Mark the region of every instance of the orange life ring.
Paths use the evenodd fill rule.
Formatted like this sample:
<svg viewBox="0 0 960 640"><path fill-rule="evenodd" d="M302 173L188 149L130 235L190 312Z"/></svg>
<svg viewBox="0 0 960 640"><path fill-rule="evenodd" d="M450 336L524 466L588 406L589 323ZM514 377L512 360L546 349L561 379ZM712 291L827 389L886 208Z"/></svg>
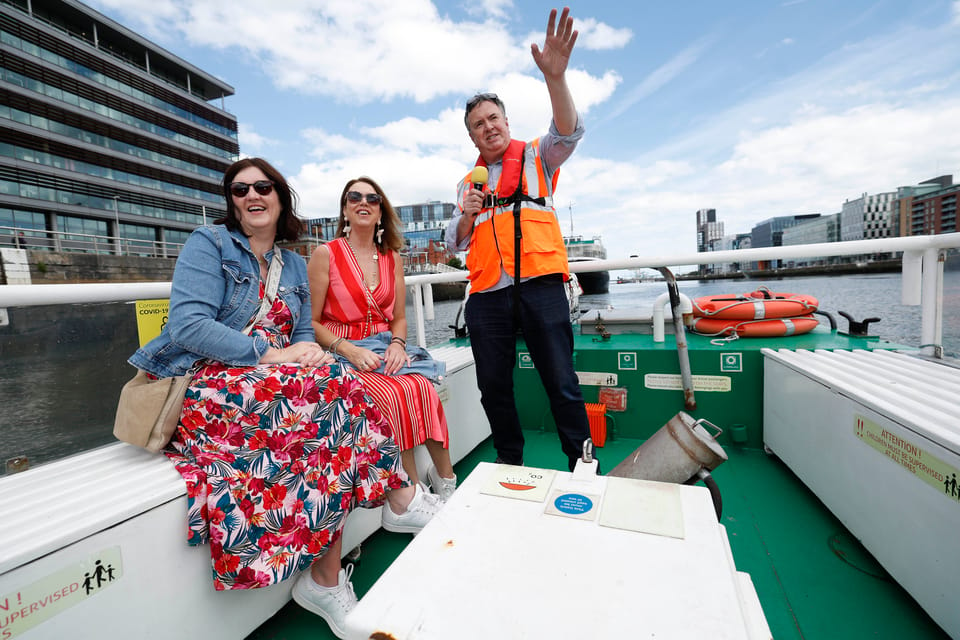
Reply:
<svg viewBox="0 0 960 640"><path fill-rule="evenodd" d="M812 331L820 322L811 314L797 317L768 319L762 320L737 320L714 318L695 318L691 327L696 333L715 336L736 334L741 337L774 337L800 335Z"/></svg>
<svg viewBox="0 0 960 640"><path fill-rule="evenodd" d="M719 295L696 298L693 302L693 317L738 320L760 320L774 318L787 318L811 314L818 309L818 300L812 296L801 294L771 292L765 288L742 295Z"/></svg>

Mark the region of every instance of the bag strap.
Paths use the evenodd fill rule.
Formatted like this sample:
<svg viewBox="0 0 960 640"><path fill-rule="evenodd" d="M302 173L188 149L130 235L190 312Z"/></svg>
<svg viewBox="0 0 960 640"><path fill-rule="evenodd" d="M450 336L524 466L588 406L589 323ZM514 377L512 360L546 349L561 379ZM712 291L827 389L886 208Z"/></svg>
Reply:
<svg viewBox="0 0 960 640"><path fill-rule="evenodd" d="M280 255L280 249L274 245L272 258L267 277L265 293L257 313L254 317L242 331L244 333L249 335L255 325L269 312L278 291L280 277L283 265Z"/></svg>

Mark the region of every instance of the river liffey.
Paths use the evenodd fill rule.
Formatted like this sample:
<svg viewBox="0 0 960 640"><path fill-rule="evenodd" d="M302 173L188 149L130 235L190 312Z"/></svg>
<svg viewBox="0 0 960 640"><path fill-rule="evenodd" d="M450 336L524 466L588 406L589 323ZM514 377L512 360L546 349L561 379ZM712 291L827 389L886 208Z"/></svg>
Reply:
<svg viewBox="0 0 960 640"><path fill-rule="evenodd" d="M112 434L113 417L120 386L135 373L125 360L138 347L133 305L120 303L9 309L10 326L0 327L0 452L0 463L26 456L31 466L114 441ZM700 296L746 293L764 285L774 292L804 293L818 298L821 309L833 315L842 331L848 326L838 312L843 310L858 320L875 316L882 320L869 326L872 332L899 344L920 345L920 308L901 305L901 274L884 274L809 277L769 280L680 281L680 291L692 299ZM582 310L615 308L649 316L655 300L667 290L663 282L611 283L608 294L581 297ZM943 345L947 355L960 355L960 270L948 270L944 279ZM426 323L427 345L435 345L451 338L460 308L460 301L435 302L435 319ZM408 308L409 338L415 338L412 309Z"/></svg>

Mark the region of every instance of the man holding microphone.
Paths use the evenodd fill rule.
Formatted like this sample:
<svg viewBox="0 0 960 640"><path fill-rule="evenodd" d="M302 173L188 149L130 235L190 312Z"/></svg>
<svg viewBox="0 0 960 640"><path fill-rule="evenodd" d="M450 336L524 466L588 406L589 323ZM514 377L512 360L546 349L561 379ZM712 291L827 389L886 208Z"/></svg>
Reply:
<svg viewBox="0 0 960 640"><path fill-rule="evenodd" d="M469 249L467 264L471 284L465 314L475 361L482 405L489 420L499 463L523 465L523 437L513 393L513 370L516 358L516 332L520 329L547 393L563 450L571 471L581 454L584 440L589 437L589 425L581 390L572 364L573 336L564 282L568 277L567 257L553 201L558 169L571 154L584 132L564 75L577 37L568 8L564 8L557 23L557 9L550 12L543 49L533 43L531 53L546 82L554 117L548 133L531 142L512 140L503 103L494 93L479 93L467 102L464 121L470 137L480 153L474 169L458 184L458 214L447 226L445 240L453 252Z"/></svg>

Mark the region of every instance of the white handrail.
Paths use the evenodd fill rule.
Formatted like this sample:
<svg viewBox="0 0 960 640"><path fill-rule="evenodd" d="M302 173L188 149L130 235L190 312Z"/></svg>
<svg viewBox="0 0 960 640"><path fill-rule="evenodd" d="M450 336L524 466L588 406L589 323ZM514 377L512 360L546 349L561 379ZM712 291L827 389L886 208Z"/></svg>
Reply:
<svg viewBox="0 0 960 640"><path fill-rule="evenodd" d="M960 233L945 234L721 251L586 261L571 263L570 270L575 273L614 270L629 270L687 265L754 262L770 260L904 252L903 269L904 304L920 301L922 312L921 347L929 355L941 355L943 250L960 247ZM0 285L0 309L8 307L97 302L115 302L169 297L170 282L136 283ZM411 275L404 278L413 295L418 345L425 347L424 318L432 319L432 283L447 283L467 280L467 271Z"/></svg>

